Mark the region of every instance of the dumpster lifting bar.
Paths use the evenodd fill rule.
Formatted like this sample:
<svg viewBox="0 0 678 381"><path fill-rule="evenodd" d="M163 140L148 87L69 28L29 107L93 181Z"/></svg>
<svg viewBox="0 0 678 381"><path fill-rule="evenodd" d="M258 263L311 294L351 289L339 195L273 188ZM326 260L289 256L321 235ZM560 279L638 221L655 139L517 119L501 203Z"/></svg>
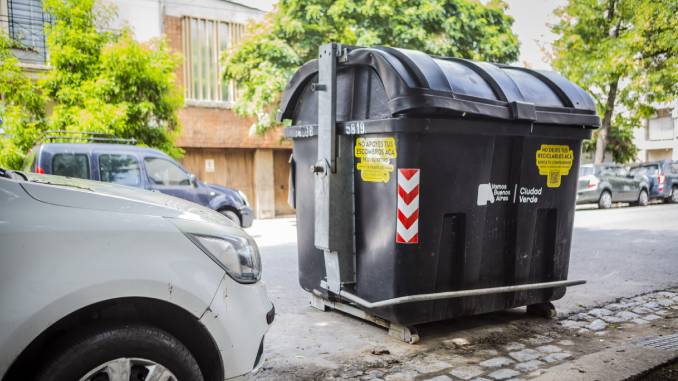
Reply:
<svg viewBox="0 0 678 381"><path fill-rule="evenodd" d="M585 280L566 280L562 281L558 281L506 286L465 290L413 295L394 298L375 302L369 302L355 295L343 290L339 292L339 296L368 309L378 308L407 303L466 297L484 295L534 290L541 289L573 286L585 284Z"/></svg>

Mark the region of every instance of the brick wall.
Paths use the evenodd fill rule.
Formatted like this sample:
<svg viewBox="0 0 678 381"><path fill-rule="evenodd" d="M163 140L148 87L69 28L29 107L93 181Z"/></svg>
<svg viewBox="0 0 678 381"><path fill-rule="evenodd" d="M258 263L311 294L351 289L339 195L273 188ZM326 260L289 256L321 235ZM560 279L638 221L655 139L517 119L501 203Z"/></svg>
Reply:
<svg viewBox="0 0 678 381"><path fill-rule="evenodd" d="M249 128L254 120L250 118L242 118L229 109L221 107L209 107L187 106L179 111L179 117L183 126L182 131L177 141L177 146L188 148L291 148L291 143L281 140L282 134L280 130L270 132L265 136L249 136ZM182 25L180 17L164 16L163 21L165 35L172 50L183 55L182 35L181 31ZM179 66L176 73L177 85L183 88L184 84L183 66Z"/></svg>
<svg viewBox="0 0 678 381"><path fill-rule="evenodd" d="M182 57L182 62L176 73L176 85L183 89L183 82L184 78L183 69L183 58L181 17L177 17L163 16L163 31L169 46L172 51L179 53Z"/></svg>

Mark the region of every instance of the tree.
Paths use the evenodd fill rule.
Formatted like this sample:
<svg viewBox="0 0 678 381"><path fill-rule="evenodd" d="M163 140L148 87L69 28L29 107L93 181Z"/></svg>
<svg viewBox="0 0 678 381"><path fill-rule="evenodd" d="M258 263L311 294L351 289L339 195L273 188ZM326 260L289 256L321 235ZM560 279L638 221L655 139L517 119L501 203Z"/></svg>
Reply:
<svg viewBox="0 0 678 381"><path fill-rule="evenodd" d="M182 151L174 146L174 139L180 128L177 112L183 103L183 98L176 85L175 72L180 59L171 52L163 39L155 40L145 43L139 43L134 40L129 30L109 31L106 24L114 13L110 8L102 7L93 0L44 0L44 7L54 20L47 30L51 69L41 81L45 94L55 103L49 119L49 128L56 130L98 132L107 133L123 138L135 138L139 144L156 147L175 157L181 156Z"/></svg>
<svg viewBox="0 0 678 381"><path fill-rule="evenodd" d="M511 30L513 19L505 14L506 4L499 0L492 0L486 4L472 0L340 0L281 0L275 9L262 21L248 25L248 36L242 44L224 55L225 79L237 81L240 92L234 109L241 115L257 115L257 121L253 127L256 132L262 133L275 126L274 117L281 92L294 71L303 63L316 57L319 45L331 41L360 46L385 45L419 50L436 55L460 57L497 62L509 62L517 60L519 49L517 37Z"/></svg>
<svg viewBox="0 0 678 381"><path fill-rule="evenodd" d="M45 102L34 81L25 74L20 66L18 60L12 55L12 48L19 48L5 33L0 33L0 167L8 169L20 169L24 159L25 152L29 150L45 128L44 113Z"/></svg>
<svg viewBox="0 0 678 381"><path fill-rule="evenodd" d="M611 151L616 162L626 162L635 159L636 150L632 140L632 129L641 126L642 121L653 114L656 104L670 101L678 95L678 46L676 42L678 26L678 3L674 0L569 0L568 4L556 11L561 21L552 27L553 32L559 35L553 46L553 66L567 77L591 93L602 118L601 128L595 133L595 163L603 162L605 150Z"/></svg>

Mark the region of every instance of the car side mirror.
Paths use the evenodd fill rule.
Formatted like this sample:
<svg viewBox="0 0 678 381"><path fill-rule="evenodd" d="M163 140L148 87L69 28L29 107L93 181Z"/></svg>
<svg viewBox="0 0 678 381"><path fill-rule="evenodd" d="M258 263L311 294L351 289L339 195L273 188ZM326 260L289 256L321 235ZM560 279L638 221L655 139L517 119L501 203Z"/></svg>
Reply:
<svg viewBox="0 0 678 381"><path fill-rule="evenodd" d="M198 188L198 182L196 176L194 174L190 174L189 177L190 184L194 187Z"/></svg>

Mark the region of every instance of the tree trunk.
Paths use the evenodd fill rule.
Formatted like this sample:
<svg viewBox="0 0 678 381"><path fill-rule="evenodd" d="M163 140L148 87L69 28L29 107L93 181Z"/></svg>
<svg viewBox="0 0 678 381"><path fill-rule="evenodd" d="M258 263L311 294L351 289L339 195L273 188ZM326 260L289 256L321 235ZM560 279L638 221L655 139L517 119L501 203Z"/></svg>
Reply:
<svg viewBox="0 0 678 381"><path fill-rule="evenodd" d="M619 80L617 77L610 85L607 97L605 112L603 118L601 127L598 131L597 136L596 147L594 159L594 164L599 164L603 163L608 140L607 139L611 126L611 122L615 105Z"/></svg>

